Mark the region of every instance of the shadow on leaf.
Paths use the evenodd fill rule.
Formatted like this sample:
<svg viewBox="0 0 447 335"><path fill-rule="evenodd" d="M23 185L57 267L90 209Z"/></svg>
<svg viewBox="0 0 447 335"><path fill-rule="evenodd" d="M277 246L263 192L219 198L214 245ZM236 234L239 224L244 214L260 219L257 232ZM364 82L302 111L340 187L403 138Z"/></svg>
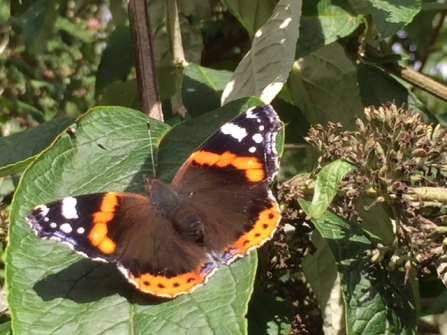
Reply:
<svg viewBox="0 0 447 335"><path fill-rule="evenodd" d="M60 298L69 299L77 303L87 303L97 301L109 296L118 294L123 297L131 303L135 303L139 305L156 305L170 300L161 298L140 292L121 275L115 264L99 264L87 259L83 259L78 262L69 266L65 269L54 274L48 276L36 283L33 287L37 294L45 301L50 301Z"/></svg>

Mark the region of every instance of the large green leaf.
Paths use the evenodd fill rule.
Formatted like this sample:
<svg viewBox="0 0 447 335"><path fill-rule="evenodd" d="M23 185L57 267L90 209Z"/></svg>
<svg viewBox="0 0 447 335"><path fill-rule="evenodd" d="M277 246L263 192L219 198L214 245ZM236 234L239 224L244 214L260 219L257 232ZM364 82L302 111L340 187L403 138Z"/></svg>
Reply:
<svg viewBox="0 0 447 335"><path fill-rule="evenodd" d="M247 31L251 39L253 39L255 32L268 20L272 13L273 7L271 1L265 0L253 0L249 1L243 0L223 0L222 2L226 5L232 14L237 18Z"/></svg>
<svg viewBox="0 0 447 335"><path fill-rule="evenodd" d="M295 58L295 52L298 35L301 16L301 0L280 0L274 9L272 15L264 25L257 31L253 40L251 49L245 56L236 69L230 81L227 85L222 95L222 104L244 97L257 96L266 103L270 103L279 92L287 79L291 68Z"/></svg>
<svg viewBox="0 0 447 335"><path fill-rule="evenodd" d="M41 241L35 237L24 218L27 213L33 206L70 195L76 195L109 190L137 192L144 192L142 173L153 174L152 158L171 156L170 166L161 158L158 166L159 170L168 171L165 178L172 177L175 172L174 164L180 166L191 147L197 147L200 143L185 137L175 142L175 147L159 147L161 139L168 130L169 126L148 118L143 114L130 109L113 107L94 108L79 121L74 135L62 134L53 146L42 153L25 172L17 190L11 209L6 279L9 290L8 300L12 316L12 328L16 334L146 334L150 333L177 334L191 333L204 334L241 334L246 332L247 322L244 316L247 311L248 302L253 285L256 257L248 256L230 266L222 266L208 284L189 295L181 296L173 300L163 300L139 292L122 277L114 264L103 264L84 259L57 241ZM190 128L191 134L210 133L216 129L214 124L198 123ZM175 150L182 152L182 156L176 157Z"/></svg>
<svg viewBox="0 0 447 335"><path fill-rule="evenodd" d="M355 129L355 118L363 116L363 106L361 102L358 88L356 67L352 63L347 57L342 47L337 42L319 49L298 61L294 65L288 81L288 87L295 103L304 113L310 124L321 124L325 125L328 121L337 122L341 122L345 128L351 129Z"/></svg>
<svg viewBox="0 0 447 335"><path fill-rule="evenodd" d="M421 9L422 0L396 0L392 1L380 0L368 0L367 2L378 33L382 39L389 37L395 34L413 20L414 17Z"/></svg>
<svg viewBox="0 0 447 335"><path fill-rule="evenodd" d="M347 335L362 335L379 334L384 335L407 334L415 334L417 322L417 314L411 284L405 282L405 273L399 269L390 271L384 264L372 264L367 252L373 249L372 244L360 227L355 223L351 224L344 221L337 216L327 211L321 218L312 220L316 228L326 240L335 258L339 275L341 280L342 290L345 306ZM305 212L309 212L309 203L301 198L299 202Z"/></svg>
<svg viewBox="0 0 447 335"><path fill-rule="evenodd" d="M56 118L33 129L14 134L7 137L0 138L0 177L14 173L19 171L26 167L32 160L35 156L48 146L56 137L56 136L68 126L74 122L74 119L69 117L62 117L60 118Z"/></svg>
<svg viewBox="0 0 447 335"><path fill-rule="evenodd" d="M223 70L218 70L202 67L191 62L185 69L182 87L182 93L183 101L188 112L188 114L194 117L205 113L220 107L220 96L227 83L231 77L231 72Z"/></svg>
<svg viewBox="0 0 447 335"><path fill-rule="evenodd" d="M324 46L332 43L351 34L361 23L361 15L353 14L350 8L350 3L343 0L308 0L303 2L302 14L300 30L300 36L297 43L296 54L297 59L305 56Z"/></svg>

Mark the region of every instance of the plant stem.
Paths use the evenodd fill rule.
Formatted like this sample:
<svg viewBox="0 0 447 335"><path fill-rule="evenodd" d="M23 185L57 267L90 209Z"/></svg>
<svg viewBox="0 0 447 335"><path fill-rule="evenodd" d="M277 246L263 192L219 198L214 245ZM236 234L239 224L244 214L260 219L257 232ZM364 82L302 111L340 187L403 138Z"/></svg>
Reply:
<svg viewBox="0 0 447 335"><path fill-rule="evenodd" d="M153 50L152 37L150 23L150 19L148 13L147 0L130 0L128 4L128 9L131 33L134 55L139 98L142 112L155 119L163 121L163 116L161 107L155 63Z"/></svg>

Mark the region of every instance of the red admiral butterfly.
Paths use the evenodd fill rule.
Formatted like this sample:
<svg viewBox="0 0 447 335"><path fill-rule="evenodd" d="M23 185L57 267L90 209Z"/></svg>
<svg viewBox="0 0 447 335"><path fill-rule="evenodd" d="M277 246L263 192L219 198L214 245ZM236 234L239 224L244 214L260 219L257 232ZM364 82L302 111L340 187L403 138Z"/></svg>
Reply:
<svg viewBox="0 0 447 335"><path fill-rule="evenodd" d="M278 171L278 157L275 147L275 138L282 125L271 106L260 106L248 110L230 122L225 124L190 156L177 173L169 185L145 175L144 179L147 195L113 192L99 193L65 198L59 201L35 207L26 217L38 237L44 239L56 239L66 244L79 254L96 261L115 262L125 277L140 290L158 296L171 298L190 292L206 283L217 269L216 260L227 265L258 247L271 238L281 217L279 207L268 186Z"/></svg>

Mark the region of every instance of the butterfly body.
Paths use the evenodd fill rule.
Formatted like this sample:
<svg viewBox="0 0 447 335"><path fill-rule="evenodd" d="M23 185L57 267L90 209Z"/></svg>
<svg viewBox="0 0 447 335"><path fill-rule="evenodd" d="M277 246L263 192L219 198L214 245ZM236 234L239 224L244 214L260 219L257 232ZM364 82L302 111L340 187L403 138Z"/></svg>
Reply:
<svg viewBox="0 0 447 335"><path fill-rule="evenodd" d="M114 192L98 193L66 198L49 204L36 206L26 218L38 237L44 239L57 239L84 256L96 261L115 262L125 277L141 291L168 298L187 293L204 284L218 268L217 261L227 265L258 247L271 238L280 219L279 207L268 186L278 169L278 158L275 147L275 139L281 125L276 114L270 106L260 106L250 110L224 125L190 156L179 170L170 184L145 176L146 195Z"/></svg>

